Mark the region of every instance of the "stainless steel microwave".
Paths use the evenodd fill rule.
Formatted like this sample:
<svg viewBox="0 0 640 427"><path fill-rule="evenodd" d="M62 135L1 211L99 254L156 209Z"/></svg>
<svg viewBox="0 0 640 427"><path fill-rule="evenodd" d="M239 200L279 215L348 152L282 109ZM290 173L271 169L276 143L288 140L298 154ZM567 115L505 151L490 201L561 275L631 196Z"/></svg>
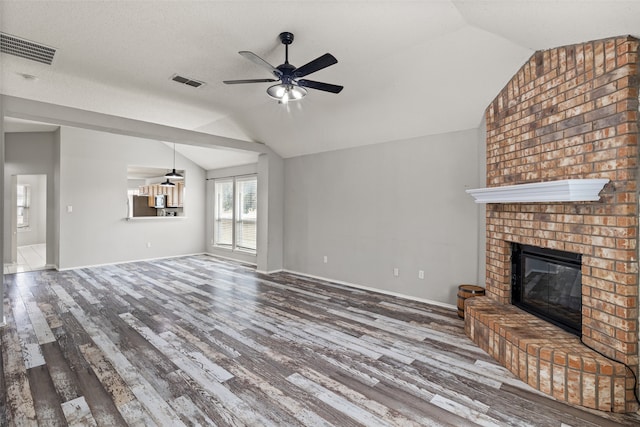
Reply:
<svg viewBox="0 0 640 427"><path fill-rule="evenodd" d="M161 208L165 208L166 206L166 199L165 195L156 195L155 198L155 202L154 207L159 209Z"/></svg>

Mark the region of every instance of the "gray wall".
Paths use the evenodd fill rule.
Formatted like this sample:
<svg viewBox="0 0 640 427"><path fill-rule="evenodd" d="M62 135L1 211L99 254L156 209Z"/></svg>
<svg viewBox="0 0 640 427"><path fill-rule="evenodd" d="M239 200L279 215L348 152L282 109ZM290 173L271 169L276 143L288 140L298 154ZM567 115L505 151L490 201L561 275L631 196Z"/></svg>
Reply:
<svg viewBox="0 0 640 427"><path fill-rule="evenodd" d="M5 149L4 120L0 120L0 188L4 189ZM4 313L4 279L0 283L0 302L0 328L6 325ZM4 244L6 237L4 226L0 228L0 240L4 243L0 245L0 260L4 260ZM4 196L0 200L0 218L3 225L5 221L4 208ZM4 100L2 96L0 96L0 118L4 119Z"/></svg>
<svg viewBox="0 0 640 427"><path fill-rule="evenodd" d="M281 271L284 265L284 230L285 226L284 213L284 160L276 154L260 154L258 161L258 240L257 271L265 273Z"/></svg>
<svg viewBox="0 0 640 427"><path fill-rule="evenodd" d="M4 195L4 217L3 226L4 234L7 238L3 240L4 256L4 262L11 262L11 211L12 207L11 200L11 175L17 175L46 174L47 192L46 234L47 248L47 264L57 266L58 249L56 213L57 206L57 200L55 184L57 173L57 154L59 147L58 132L35 132L33 133L5 133Z"/></svg>
<svg viewBox="0 0 640 427"><path fill-rule="evenodd" d="M60 228L60 172L61 132L60 127L54 134L54 148L53 181L53 214L49 216L49 209L47 215L48 219L47 236L47 263L59 267ZM47 194L50 195L51 184L49 178L47 181L49 186Z"/></svg>
<svg viewBox="0 0 640 427"><path fill-rule="evenodd" d="M179 154L176 161L185 172L185 217L148 218L127 220L127 165L169 168L173 161L173 150L164 143L147 139L63 126L60 131L60 265L60 269L205 252L205 171ZM73 211L68 212L69 205Z"/></svg>
<svg viewBox="0 0 640 427"><path fill-rule="evenodd" d="M464 190L479 187L479 163L480 135L478 129L285 159L285 224L284 263L287 270L448 304L455 304L458 284L476 283L478 278L478 255L479 217L478 208ZM425 270L425 279L418 279L418 270ZM399 268L399 276L394 278L393 269Z"/></svg>

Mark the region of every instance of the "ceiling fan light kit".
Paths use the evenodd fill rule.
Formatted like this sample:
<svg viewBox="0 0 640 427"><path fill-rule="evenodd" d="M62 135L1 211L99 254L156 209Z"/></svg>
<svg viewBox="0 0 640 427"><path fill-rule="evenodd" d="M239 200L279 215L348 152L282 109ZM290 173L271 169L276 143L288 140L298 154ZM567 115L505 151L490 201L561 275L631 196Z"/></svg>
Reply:
<svg viewBox="0 0 640 427"><path fill-rule="evenodd" d="M267 89L267 94L272 98L284 104L288 103L290 101L295 101L301 99L307 95L307 91L303 87L291 85L279 84L271 86Z"/></svg>
<svg viewBox="0 0 640 427"><path fill-rule="evenodd" d="M337 59L328 53L323 55L300 67L296 67L290 64L288 60L288 46L294 41L294 35L289 32L284 32L279 35L281 43L285 45L285 62L277 67L274 67L266 61L254 53L247 51L240 51L239 54L266 69L276 78L274 79L254 79L232 80L223 81L226 84L240 84L253 83L280 82L267 88L267 94L272 98L283 104L293 101L299 100L306 96L308 92L305 88L309 88L337 94L343 89L343 86L336 85L310 80L300 78L337 63Z"/></svg>

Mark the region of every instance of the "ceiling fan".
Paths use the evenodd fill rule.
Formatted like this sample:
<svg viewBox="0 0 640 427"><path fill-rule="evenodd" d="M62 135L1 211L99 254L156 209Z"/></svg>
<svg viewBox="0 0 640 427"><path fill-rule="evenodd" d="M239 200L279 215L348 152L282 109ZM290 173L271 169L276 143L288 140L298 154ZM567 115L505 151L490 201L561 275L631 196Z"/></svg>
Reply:
<svg viewBox="0 0 640 427"><path fill-rule="evenodd" d="M239 54L272 73L275 78L263 79L227 80L222 83L229 84L262 83L279 81L280 83L269 87L267 90L268 95L283 104L303 98L308 93L305 88L309 88L338 94L344 88L341 86L301 78L337 63L337 59L332 55L327 53L300 67L295 67L288 62L288 46L294 41L294 35L289 32L282 32L279 36L281 43L285 45L285 60L284 64L274 67L266 61L250 51L240 51Z"/></svg>

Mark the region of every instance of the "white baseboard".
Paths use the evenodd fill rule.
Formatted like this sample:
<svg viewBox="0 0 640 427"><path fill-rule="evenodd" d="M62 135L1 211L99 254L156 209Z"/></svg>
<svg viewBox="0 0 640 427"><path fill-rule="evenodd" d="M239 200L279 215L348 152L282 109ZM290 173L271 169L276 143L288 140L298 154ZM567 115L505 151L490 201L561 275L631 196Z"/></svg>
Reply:
<svg viewBox="0 0 640 427"><path fill-rule="evenodd" d="M249 265L256 266L257 266L257 263L253 262L245 261L240 259L222 255L215 253L207 252L203 254L206 255L232 261L238 262Z"/></svg>
<svg viewBox="0 0 640 427"><path fill-rule="evenodd" d="M281 271L302 276L325 281L359 289L374 292L405 299L437 306L453 310L457 310L457 306L450 304L432 300L417 297L381 289L361 285L343 281L317 276L295 271L285 269Z"/></svg>
<svg viewBox="0 0 640 427"><path fill-rule="evenodd" d="M58 271L66 271L78 269L87 268L101 267L121 264L125 264L139 262L145 262L150 261L167 259L184 257L202 255L208 255L202 251L201 253L196 253L175 255L160 257L140 259L133 260L119 261L112 262L99 264L79 266L69 267L58 269Z"/></svg>
<svg viewBox="0 0 640 427"><path fill-rule="evenodd" d="M453 310L457 310L457 306L450 304L395 292L382 289L365 286L349 282L337 280L329 278L286 269L279 269L271 271L264 271L256 270L256 272L263 274L273 274L281 272L285 272L341 285L354 288L383 294L410 300L434 305ZM252 263L238 260L234 258L222 256L218 254L204 252L200 253L186 254L162 257L125 261L121 261L108 263L80 266L57 269L59 271L65 271L83 268L87 268L100 267L112 265L140 262L200 255L206 255L239 262L250 265L257 265ZM5 324L3 322L0 327Z"/></svg>
<svg viewBox="0 0 640 427"><path fill-rule="evenodd" d="M268 271L256 270L257 273L264 274L268 275L271 274L279 273L284 271L286 270L280 269L276 269L278 270Z"/></svg>

